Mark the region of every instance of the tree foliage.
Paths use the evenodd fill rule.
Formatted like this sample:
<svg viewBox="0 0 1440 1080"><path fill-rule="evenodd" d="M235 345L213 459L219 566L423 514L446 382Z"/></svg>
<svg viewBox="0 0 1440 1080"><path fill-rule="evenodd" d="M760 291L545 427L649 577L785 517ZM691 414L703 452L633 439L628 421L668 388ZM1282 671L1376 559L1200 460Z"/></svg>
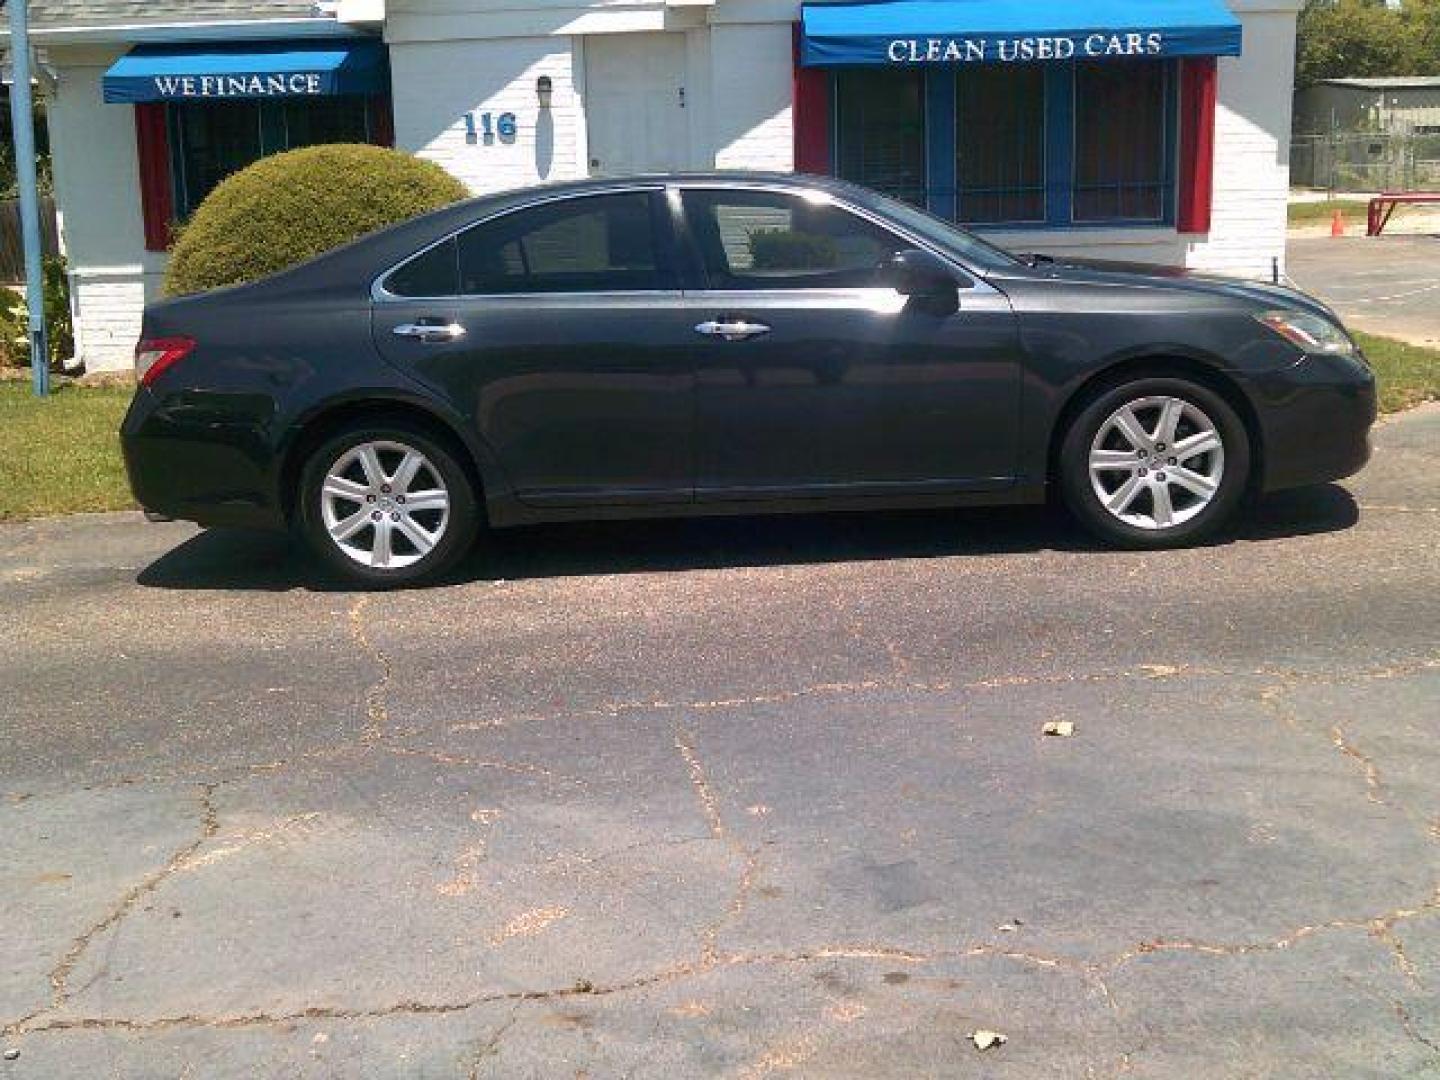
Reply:
<svg viewBox="0 0 1440 1080"><path fill-rule="evenodd" d="M363 235L463 199L469 194L463 184L437 165L400 152L366 145L336 144L306 148L264 158L226 179L205 199L182 230L172 250L164 288L168 295L186 294L256 280L323 253Z"/></svg>
<svg viewBox="0 0 1440 1080"><path fill-rule="evenodd" d="M1413 75L1440 75L1440 0L1405 0L1399 9L1389 7L1380 0L1307 0L1299 16L1296 81L1301 88L1329 78Z"/></svg>

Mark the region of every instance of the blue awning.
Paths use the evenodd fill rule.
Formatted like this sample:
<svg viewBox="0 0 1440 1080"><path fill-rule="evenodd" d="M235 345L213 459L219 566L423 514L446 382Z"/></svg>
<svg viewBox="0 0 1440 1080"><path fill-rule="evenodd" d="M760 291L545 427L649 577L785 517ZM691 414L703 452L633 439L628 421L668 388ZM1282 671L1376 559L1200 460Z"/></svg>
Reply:
<svg viewBox="0 0 1440 1080"><path fill-rule="evenodd" d="M140 45L110 67L102 82L105 103L309 97L352 94L369 95L389 92L388 52L381 42L365 39L194 45Z"/></svg>
<svg viewBox="0 0 1440 1080"><path fill-rule="evenodd" d="M991 62L1019 62L1241 54L1241 25L1220 0L906 0L874 0L856 3L806 3L802 9L802 63L808 66L890 65Z"/></svg>

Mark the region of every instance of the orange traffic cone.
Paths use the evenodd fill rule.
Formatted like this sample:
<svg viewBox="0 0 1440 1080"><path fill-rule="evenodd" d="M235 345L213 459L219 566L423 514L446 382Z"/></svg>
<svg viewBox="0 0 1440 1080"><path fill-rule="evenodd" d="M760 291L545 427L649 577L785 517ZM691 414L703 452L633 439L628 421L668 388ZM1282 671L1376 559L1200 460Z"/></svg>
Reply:
<svg viewBox="0 0 1440 1080"><path fill-rule="evenodd" d="M1343 237L1345 234L1345 226L1342 212L1338 208L1333 212L1330 231L1331 237Z"/></svg>

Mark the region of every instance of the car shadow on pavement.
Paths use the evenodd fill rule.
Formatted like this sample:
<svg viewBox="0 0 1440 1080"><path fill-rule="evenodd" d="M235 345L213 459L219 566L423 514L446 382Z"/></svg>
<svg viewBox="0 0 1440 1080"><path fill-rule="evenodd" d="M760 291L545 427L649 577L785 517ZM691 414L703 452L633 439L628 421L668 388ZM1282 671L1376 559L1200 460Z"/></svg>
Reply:
<svg viewBox="0 0 1440 1080"><path fill-rule="evenodd" d="M485 581L800 564L1105 549L1058 510L1046 507L1032 507L656 520L553 525L504 530L486 536L455 570L422 588ZM201 533L157 559L137 576L141 586L172 590L354 591L355 585L335 578L288 536L215 528ZM1350 529L1359 519L1358 505L1349 491L1334 484L1268 495L1246 510L1235 527L1210 542L1219 546L1241 541L1267 541Z"/></svg>

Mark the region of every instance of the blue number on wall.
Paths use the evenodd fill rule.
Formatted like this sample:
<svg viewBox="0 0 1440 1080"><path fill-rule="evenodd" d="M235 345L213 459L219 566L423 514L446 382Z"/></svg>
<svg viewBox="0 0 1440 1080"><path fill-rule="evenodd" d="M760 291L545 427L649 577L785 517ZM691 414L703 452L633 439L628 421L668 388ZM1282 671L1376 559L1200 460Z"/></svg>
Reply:
<svg viewBox="0 0 1440 1080"><path fill-rule="evenodd" d="M515 114L511 112L502 113L497 118L488 112L480 114L478 131L475 114L467 112L464 116L466 132L466 142L473 145L483 140L485 145L493 145L497 137L501 143L513 143L518 135L518 120Z"/></svg>

